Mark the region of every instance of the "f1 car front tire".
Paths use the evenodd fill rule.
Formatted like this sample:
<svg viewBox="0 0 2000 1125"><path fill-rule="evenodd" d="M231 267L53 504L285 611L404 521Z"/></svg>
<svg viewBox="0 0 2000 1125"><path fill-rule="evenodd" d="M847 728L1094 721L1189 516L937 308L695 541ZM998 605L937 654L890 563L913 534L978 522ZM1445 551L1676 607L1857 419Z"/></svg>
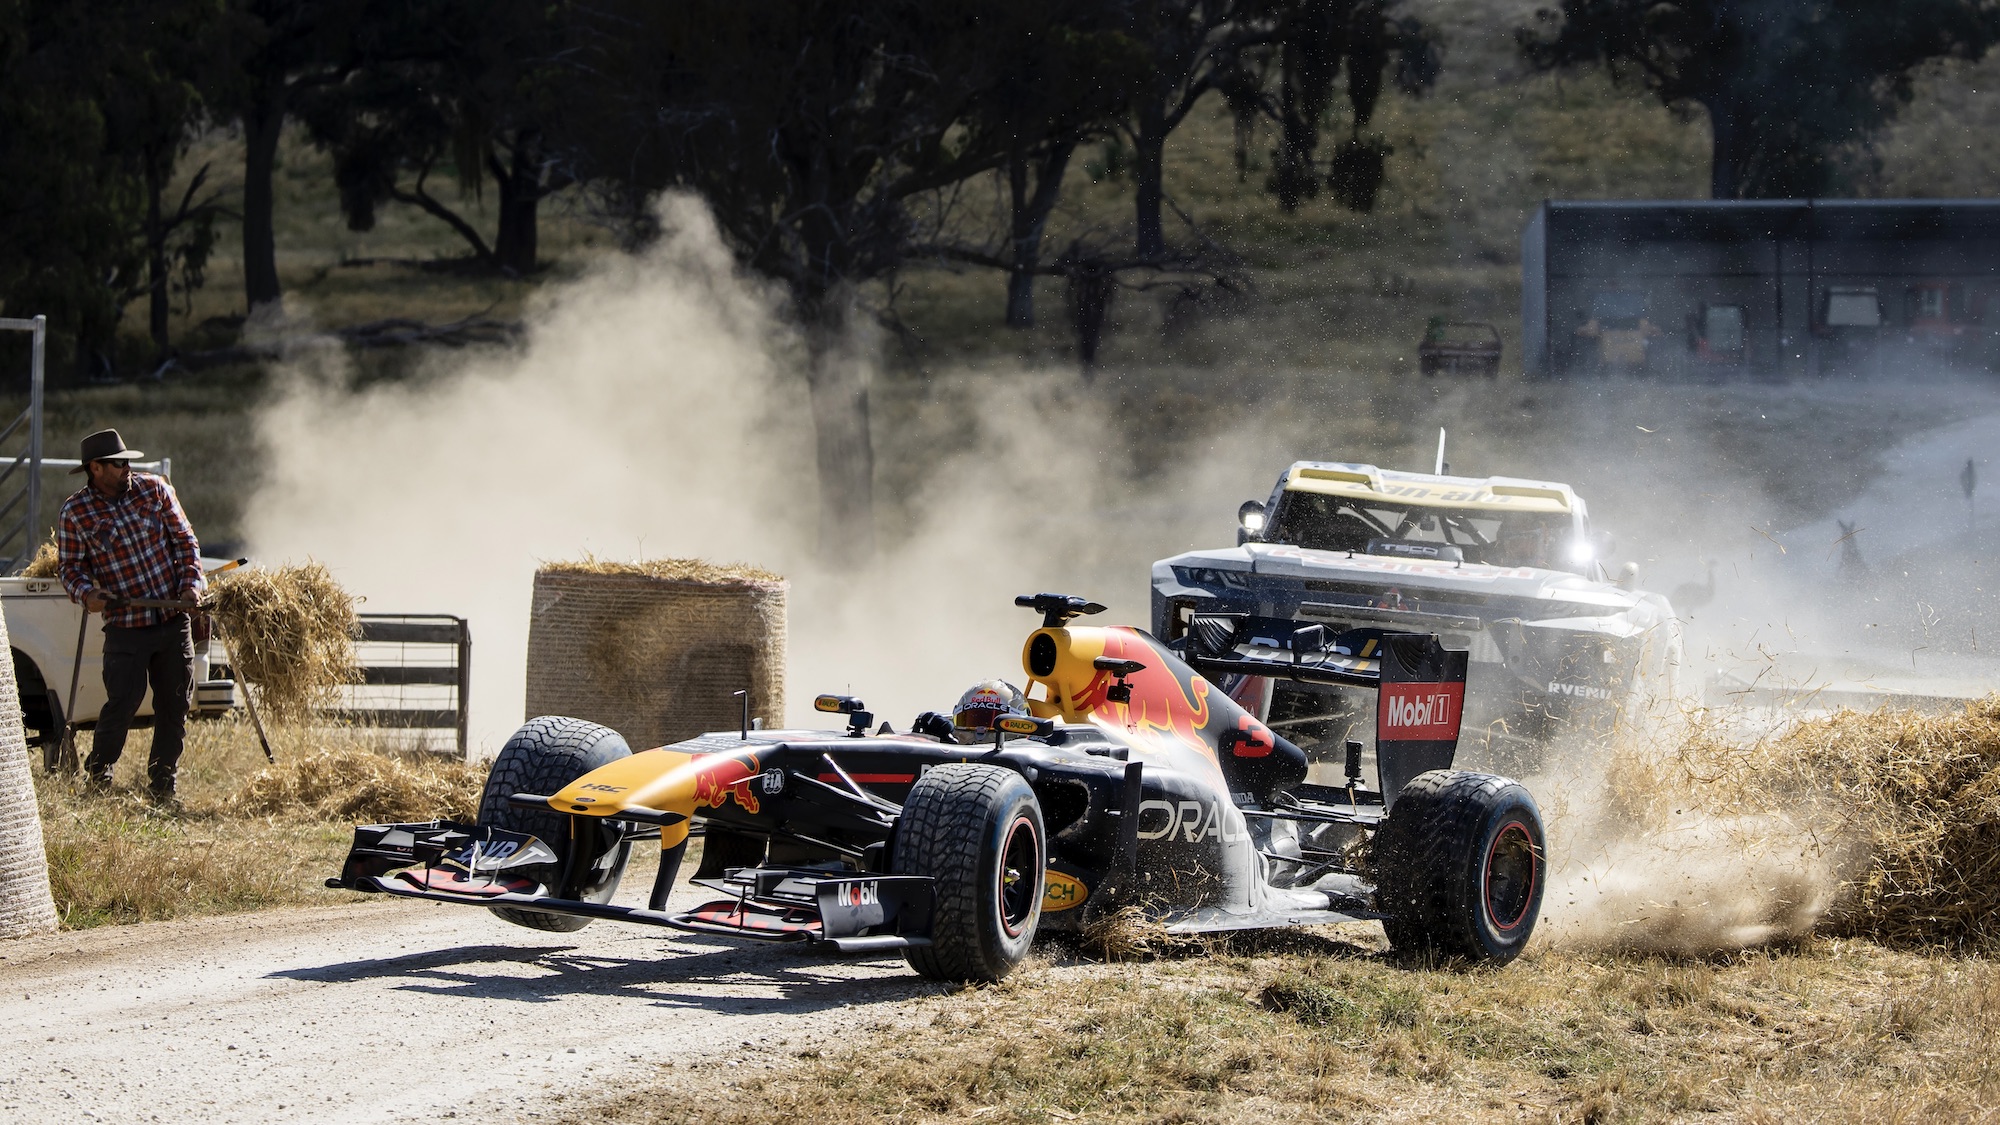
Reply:
<svg viewBox="0 0 2000 1125"><path fill-rule="evenodd" d="M1387 915L1383 925L1393 948L1496 964L1505 964L1519 955L1534 930L1546 880L1545 834L1537 805L1526 789L1515 781L1487 774L1435 769L1412 779L1403 789L1374 839L1377 908Z"/></svg>
<svg viewBox="0 0 2000 1125"><path fill-rule="evenodd" d="M596 903L608 903L617 890L631 847L616 826L593 819L569 818L551 810L517 808L507 801L513 793L553 794L582 775L630 754L628 745L616 731L581 719L544 715L530 720L516 731L493 762L479 807L478 824L533 835L549 846L563 861L549 889L559 897ZM492 907L493 914L516 925L547 931L572 932L590 923L588 918L508 907ZM572 819L577 833L572 840Z"/></svg>
<svg viewBox="0 0 2000 1125"><path fill-rule="evenodd" d="M996 981L1004 978L1029 951L1039 922L1047 857L1044 822L1037 798L1024 778L1009 768L977 764L951 764L930 769L919 778L906 799L893 837L893 873L928 876L935 880L931 945L906 950L908 963L924 977L953 981Z"/></svg>

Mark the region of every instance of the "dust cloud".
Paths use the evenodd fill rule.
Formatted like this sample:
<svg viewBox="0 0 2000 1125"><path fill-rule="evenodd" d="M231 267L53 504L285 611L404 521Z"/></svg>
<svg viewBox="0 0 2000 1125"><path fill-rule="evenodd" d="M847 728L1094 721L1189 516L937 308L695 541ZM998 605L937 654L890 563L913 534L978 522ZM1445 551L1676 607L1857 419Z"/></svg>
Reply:
<svg viewBox="0 0 2000 1125"><path fill-rule="evenodd" d="M814 693L849 690L900 727L922 709L946 709L976 679L1020 675L1019 645L1034 622L1011 598L1045 588L1085 594L1112 606L1105 620L1146 623L1151 559L1227 536L1236 501L1266 491L1281 452L1244 452L1239 465L1199 450L1200 472L1152 478L1145 498L1123 496L1129 466L1098 401L1074 394L1075 370L945 373L934 380L939 401L909 424L937 429L934 453L874 564L856 573L828 569L816 555L816 485L801 352L772 292L741 276L698 202L670 197L660 204L666 237L640 255L605 259L576 280L547 287L519 348L439 358L415 380L355 387L335 348L302 350L285 366L281 391L256 421L269 472L246 510L245 533L256 556L269 562L318 558L373 612L448 612L468 617L473 636L472 753L491 754L523 718L531 577L540 560L691 556L764 565L790 577L790 722L805 723ZM953 388L978 380L961 411Z"/></svg>
<svg viewBox="0 0 2000 1125"><path fill-rule="evenodd" d="M603 259L577 279L544 288L519 347L436 358L416 379L357 387L333 348L296 353L255 425L270 468L244 519L252 551L266 562L318 558L374 612L457 612L473 625L473 755L491 754L522 717L531 577L540 560L688 556L762 564L792 579L788 721L804 724L813 693L851 691L899 727L986 676L1019 676L1019 642L1033 622L1012 595L1053 588L1109 603L1106 621L1145 623L1151 561L1187 548L1228 543L1231 511L1298 456L1427 467L1437 424L1451 427L1453 471L1571 481L1619 542L1607 562L1639 564L1638 584L1681 599L1688 651L1670 709L1642 724L1654 765L1671 761L1679 716L1711 704L1758 731L1786 721L1831 684L1875 685L1904 661L1925 684L1975 664L1993 524L1975 508L1958 524L1943 473L2000 440L2000 394L1942 379L1837 386L1475 385L1444 380L1354 384L1181 448L1158 470L1138 471L1105 396L1079 392L1074 370L1014 366L937 372L900 425L899 450L928 450L911 487L884 498L880 557L859 572L828 568L816 554L816 490L801 350L773 292L740 275L698 202L671 197L660 204L666 236L640 255ZM1544 924L1552 941L1700 952L1804 932L1828 907L1857 860L1806 824L1691 804L1635 819L1621 806L1622 778L1600 753L1526 780L1550 814L1552 874ZM1842 523L1859 523L1863 571L1841 547ZM1770 480L1789 471L1805 482L1776 497ZM1792 692L1752 706L1749 685Z"/></svg>
<svg viewBox="0 0 2000 1125"><path fill-rule="evenodd" d="M1810 804L1786 805L1748 799L1742 777L1715 770L1712 757L1695 763L1686 752L1702 730L1722 724L1714 715L1700 711L1686 714L1656 713L1625 731L1609 753L1564 755L1544 774L1524 780L1542 808L1547 829L1549 876L1536 940L1561 947L1636 950L1692 955L1739 949L1806 936L1866 869L1866 848L1839 823L1825 823ZM1748 739L1754 732L1739 721L1733 736Z"/></svg>

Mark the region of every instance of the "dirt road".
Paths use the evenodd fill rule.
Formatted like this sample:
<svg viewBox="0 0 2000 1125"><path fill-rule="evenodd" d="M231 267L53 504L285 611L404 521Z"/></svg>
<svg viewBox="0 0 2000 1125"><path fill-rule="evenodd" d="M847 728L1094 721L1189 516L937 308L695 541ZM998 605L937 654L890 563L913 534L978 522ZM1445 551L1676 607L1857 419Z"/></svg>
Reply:
<svg viewBox="0 0 2000 1125"><path fill-rule="evenodd" d="M548 934L508 925L477 909L370 900L359 904L97 930L0 943L0 1116L5 1121L356 1122L438 1120L528 1121L591 1103L619 1079L655 1073L662 1061L753 1067L862 1023L892 1018L897 1002L942 990L911 975L901 960L835 961L772 947L745 948L692 935L598 922L576 934Z"/></svg>

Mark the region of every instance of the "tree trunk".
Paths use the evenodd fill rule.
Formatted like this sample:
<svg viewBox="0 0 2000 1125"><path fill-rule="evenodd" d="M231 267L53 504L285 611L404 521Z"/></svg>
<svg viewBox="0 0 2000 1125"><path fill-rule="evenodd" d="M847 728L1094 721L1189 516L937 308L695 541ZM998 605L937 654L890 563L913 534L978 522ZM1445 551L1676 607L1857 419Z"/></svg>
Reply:
<svg viewBox="0 0 2000 1125"><path fill-rule="evenodd" d="M810 404L815 431L820 500L820 547L822 555L837 567L858 567L873 559L876 542L872 496L873 468L866 362L854 352L850 335L853 296L844 292L826 295L805 308Z"/></svg>
<svg viewBox="0 0 2000 1125"><path fill-rule="evenodd" d="M1163 96L1149 94L1140 100L1137 116L1134 173L1136 189L1136 254L1142 258L1158 257L1166 252L1161 216L1163 197L1163 151L1167 134L1166 113Z"/></svg>
<svg viewBox="0 0 2000 1125"><path fill-rule="evenodd" d="M1035 157L1022 152L1009 161L1009 178L1012 212L1006 322L1009 327L1025 329L1034 326L1033 295L1041 245L1048 219L1059 196L1061 181L1076 144L1072 141L1056 143ZM1030 170L1035 174L1034 190L1029 192Z"/></svg>
<svg viewBox="0 0 2000 1125"><path fill-rule="evenodd" d="M244 115L246 151L242 231L246 299L249 309L281 300L282 293L275 262L274 209L274 179L278 148L286 111L286 88L282 75L263 83L258 95Z"/></svg>
<svg viewBox="0 0 2000 1125"><path fill-rule="evenodd" d="M147 207L146 229L147 249L149 329L155 352L155 362L163 361L169 351L169 267L166 243L167 239L162 212L162 197L166 188L164 162L148 153L146 173Z"/></svg>
<svg viewBox="0 0 2000 1125"><path fill-rule="evenodd" d="M16 679L11 661L0 661L0 940L56 930L59 920L51 892L42 828L23 727ZM4 620L0 620L0 647L8 644Z"/></svg>
<svg viewBox="0 0 2000 1125"><path fill-rule="evenodd" d="M509 166L504 166L496 159L489 161L499 187L499 220L494 249L495 262L501 270L524 277L535 270L538 250L538 204L544 190L541 182L538 139L525 132L516 137Z"/></svg>
<svg viewBox="0 0 2000 1125"><path fill-rule="evenodd" d="M1711 100L1708 105L1712 135L1711 199L1737 199L1741 188L1744 130L1740 115L1732 99L1724 95Z"/></svg>

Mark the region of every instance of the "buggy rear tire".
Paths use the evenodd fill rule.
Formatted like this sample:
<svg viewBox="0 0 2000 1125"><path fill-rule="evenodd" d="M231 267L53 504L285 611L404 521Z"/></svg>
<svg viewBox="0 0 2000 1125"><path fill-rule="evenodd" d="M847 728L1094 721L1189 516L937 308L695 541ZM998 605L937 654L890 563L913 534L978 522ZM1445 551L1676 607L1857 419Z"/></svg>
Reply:
<svg viewBox="0 0 2000 1125"><path fill-rule="evenodd" d="M909 965L923 977L957 982L1002 980L1029 952L1039 922L1047 855L1044 821L1037 798L1025 779L1013 770L991 765L955 764L936 767L921 775L905 800L892 843L892 872L933 878L932 944L905 950Z"/></svg>
<svg viewBox="0 0 2000 1125"><path fill-rule="evenodd" d="M544 715L530 720L512 735L491 766L479 807L478 824L535 836L554 851L562 862L544 881L558 897L603 904L616 893L631 847L619 826L595 818L569 817L550 809L524 809L508 803L514 793L551 795L585 774L631 753L623 737L606 727L575 718ZM544 931L573 932L590 923L590 918L496 905L491 913L510 923Z"/></svg>
<svg viewBox="0 0 2000 1125"><path fill-rule="evenodd" d="M1523 785L1506 778L1462 771L1434 770L1412 779L1399 793L1391 812L1376 834L1373 846L1377 880L1376 903L1392 948L1502 965L1518 956L1533 933L1546 881L1545 833L1537 805Z"/></svg>

